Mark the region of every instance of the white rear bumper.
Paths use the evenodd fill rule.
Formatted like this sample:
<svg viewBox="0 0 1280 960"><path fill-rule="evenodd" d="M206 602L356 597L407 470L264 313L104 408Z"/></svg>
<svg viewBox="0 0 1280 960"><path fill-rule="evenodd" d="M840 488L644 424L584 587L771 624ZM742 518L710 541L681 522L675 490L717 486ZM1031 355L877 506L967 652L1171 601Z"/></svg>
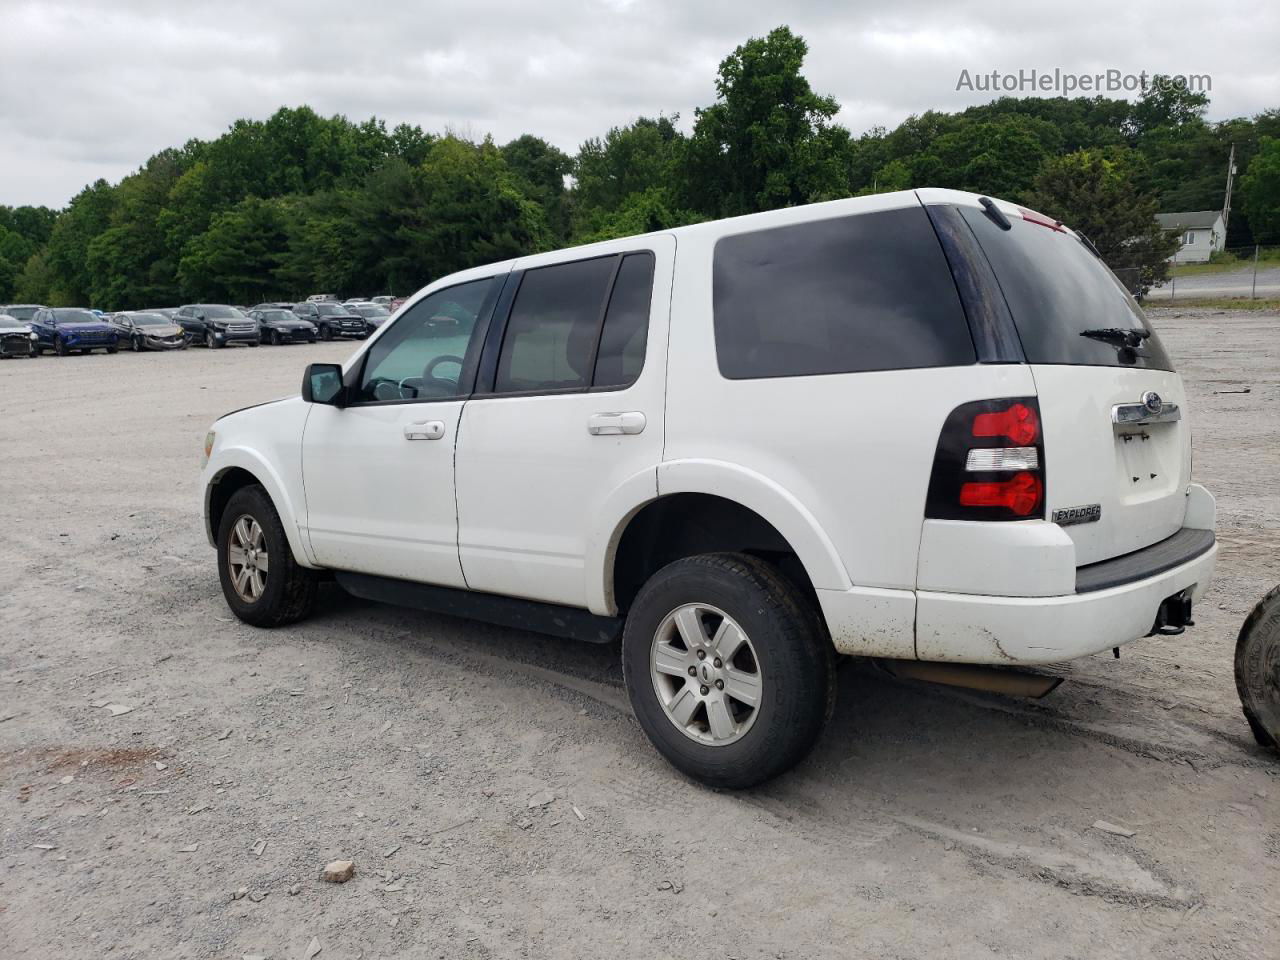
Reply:
<svg viewBox="0 0 1280 960"><path fill-rule="evenodd" d="M1163 600L1189 588L1193 599L1199 600L1211 579L1217 556L1217 544L1187 563L1145 579L1094 592L1050 597L1002 597L921 591L917 593L916 655L920 660L999 664L1042 664L1068 660L1116 647L1148 635Z"/></svg>

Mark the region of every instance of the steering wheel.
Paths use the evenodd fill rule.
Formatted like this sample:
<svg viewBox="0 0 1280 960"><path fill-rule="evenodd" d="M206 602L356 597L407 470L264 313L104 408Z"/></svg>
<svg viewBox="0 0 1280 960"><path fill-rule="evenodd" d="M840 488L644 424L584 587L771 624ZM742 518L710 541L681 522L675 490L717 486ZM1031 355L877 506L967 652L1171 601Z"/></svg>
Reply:
<svg viewBox="0 0 1280 960"><path fill-rule="evenodd" d="M458 364L461 367L464 363L464 359L455 355L441 355L429 362L425 368L423 374L424 379L429 379L450 384L455 387L457 383L457 378L447 378L437 377L434 372L436 367L442 363L450 362Z"/></svg>

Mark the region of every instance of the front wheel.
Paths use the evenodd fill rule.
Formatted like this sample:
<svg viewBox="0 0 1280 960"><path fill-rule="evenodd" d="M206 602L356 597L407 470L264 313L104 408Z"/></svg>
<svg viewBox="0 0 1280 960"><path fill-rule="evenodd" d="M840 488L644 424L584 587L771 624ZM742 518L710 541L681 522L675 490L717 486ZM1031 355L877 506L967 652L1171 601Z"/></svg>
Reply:
<svg viewBox="0 0 1280 960"><path fill-rule="evenodd" d="M812 605L798 589L766 562L743 554L707 554L679 560L659 570L642 588L628 615L623 638L623 672L634 713L653 744L678 770L713 787L747 788L783 773L808 754L834 707L835 677L833 648Z"/></svg>
<svg viewBox="0 0 1280 960"><path fill-rule="evenodd" d="M331 329L328 325L321 325L319 331L319 335L322 340L329 341L333 341L333 333Z"/></svg>
<svg viewBox="0 0 1280 960"><path fill-rule="evenodd" d="M220 345L212 332L206 331L205 340L206 347L210 349L217 349Z"/></svg>
<svg viewBox="0 0 1280 960"><path fill-rule="evenodd" d="M140 337L135 336L131 338L131 349L135 352L142 352L143 348L143 345Z"/></svg>
<svg viewBox="0 0 1280 960"><path fill-rule="evenodd" d="M220 581L226 601L234 614L244 622L261 627L281 626L305 618L314 608L318 586L316 573L297 564L290 547L280 518L265 490L259 485L243 487L232 495L222 515L217 537Z"/></svg>
<svg viewBox="0 0 1280 960"><path fill-rule="evenodd" d="M1234 663L1236 683L1244 714L1257 742L1262 746L1280 750L1280 587L1275 587L1257 604L1244 623L1238 638Z"/></svg>
<svg viewBox="0 0 1280 960"><path fill-rule="evenodd" d="M70 351L65 342L60 335L55 337L54 346L55 351L58 356L66 357L70 355Z"/></svg>
<svg viewBox="0 0 1280 960"><path fill-rule="evenodd" d="M116 354L118 351L118 345L113 345L106 347L106 354Z"/></svg>

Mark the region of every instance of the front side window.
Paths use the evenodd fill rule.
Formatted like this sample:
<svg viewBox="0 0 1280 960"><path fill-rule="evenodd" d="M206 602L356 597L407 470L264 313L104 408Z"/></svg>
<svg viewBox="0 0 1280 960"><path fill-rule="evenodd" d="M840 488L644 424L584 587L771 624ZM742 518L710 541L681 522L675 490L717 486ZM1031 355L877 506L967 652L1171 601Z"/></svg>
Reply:
<svg viewBox="0 0 1280 960"><path fill-rule="evenodd" d="M467 393L465 375L474 366L482 337L481 324L476 323L495 284L494 278L486 278L437 291L420 300L373 343L365 357L357 393L359 402L449 399Z"/></svg>
<svg viewBox="0 0 1280 960"><path fill-rule="evenodd" d="M716 243L713 261L713 321L719 370L728 379L802 376L973 364L977 359L968 326L948 264L925 211L918 206L802 223L724 237Z"/></svg>

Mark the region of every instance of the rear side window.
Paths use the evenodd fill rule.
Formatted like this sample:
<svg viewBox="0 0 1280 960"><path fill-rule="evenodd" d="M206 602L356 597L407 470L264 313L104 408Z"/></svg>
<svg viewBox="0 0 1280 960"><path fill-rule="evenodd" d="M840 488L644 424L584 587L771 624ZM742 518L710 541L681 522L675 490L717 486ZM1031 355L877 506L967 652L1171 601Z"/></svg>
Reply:
<svg viewBox="0 0 1280 960"><path fill-rule="evenodd" d="M635 383L644 364L655 259L653 253L641 252L625 256L619 269L611 294L600 341L593 382L595 387L622 387Z"/></svg>
<svg viewBox="0 0 1280 960"><path fill-rule="evenodd" d="M973 364L977 357L949 267L923 207L913 207L818 221L726 237L716 243L713 266L714 326L719 369L726 378L737 379L812 375Z"/></svg>
<svg viewBox="0 0 1280 960"><path fill-rule="evenodd" d="M524 275L510 313L498 365L495 391L501 393L557 390L585 388L590 383L598 333L606 295L617 264L616 255L532 269Z"/></svg>
<svg viewBox="0 0 1280 960"><path fill-rule="evenodd" d="M1011 313L1028 363L1053 364L1128 366L1173 370L1172 362L1134 299L1101 260L1072 235L1016 217L1010 217L1011 230L1003 230L979 209L965 206L960 208L992 268ZM1147 330L1151 334L1136 351L1124 348L1123 340L1099 338L1097 331Z"/></svg>

